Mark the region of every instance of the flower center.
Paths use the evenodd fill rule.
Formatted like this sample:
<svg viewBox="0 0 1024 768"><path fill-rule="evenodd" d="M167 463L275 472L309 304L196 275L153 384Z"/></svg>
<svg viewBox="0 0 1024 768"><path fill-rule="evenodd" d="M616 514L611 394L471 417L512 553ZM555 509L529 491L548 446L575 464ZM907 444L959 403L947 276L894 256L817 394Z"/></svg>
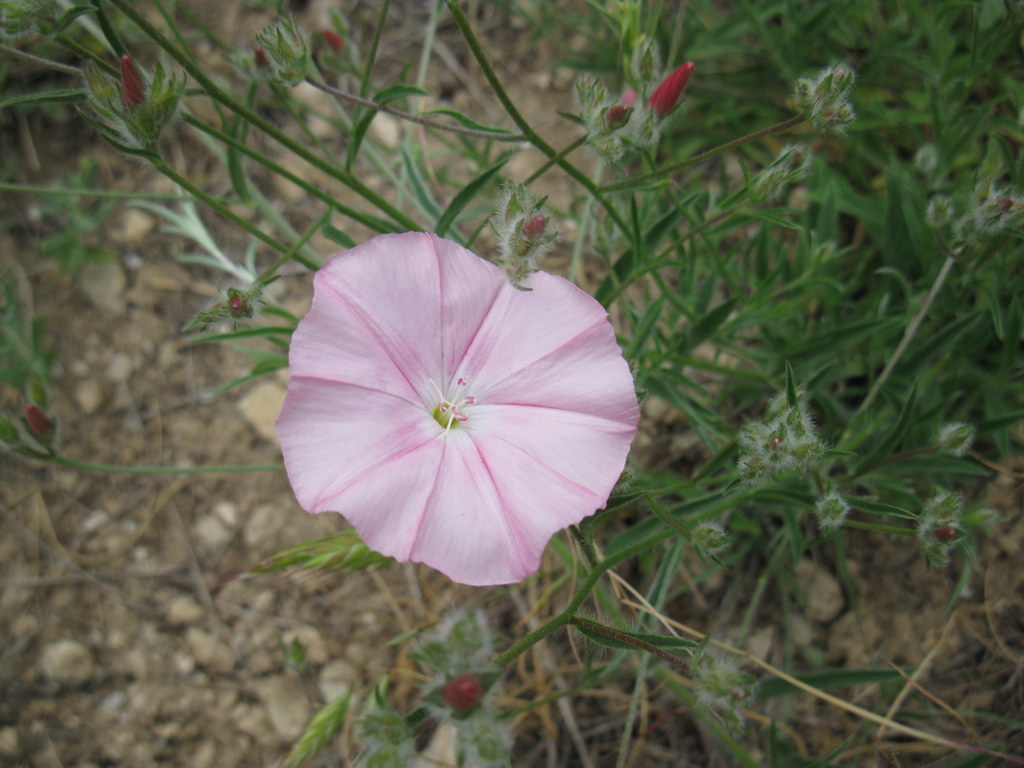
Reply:
<svg viewBox="0 0 1024 768"><path fill-rule="evenodd" d="M446 395L433 380L427 380L437 397L437 404L432 413L434 420L447 432L467 421L466 407L475 403L475 397L464 394L468 383L464 377L458 377L450 393Z"/></svg>

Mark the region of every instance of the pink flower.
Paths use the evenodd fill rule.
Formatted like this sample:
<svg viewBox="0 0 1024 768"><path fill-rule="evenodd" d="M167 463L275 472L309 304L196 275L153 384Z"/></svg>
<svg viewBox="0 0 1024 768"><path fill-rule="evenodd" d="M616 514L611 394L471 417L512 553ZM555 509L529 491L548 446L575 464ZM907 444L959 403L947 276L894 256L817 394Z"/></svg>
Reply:
<svg viewBox="0 0 1024 768"><path fill-rule="evenodd" d="M380 236L332 258L315 277L312 308L296 329L290 351L291 380L277 427L288 475L299 503L312 514L330 510L344 514L370 548L397 559L426 563L465 585L517 583L536 570L549 537L602 507L621 473L639 416L632 378L602 306L570 282L542 272L532 275L528 292L515 289L499 269L456 244L425 232Z"/></svg>
<svg viewBox="0 0 1024 768"><path fill-rule="evenodd" d="M686 62L665 78L651 94L648 100L648 106L658 117L665 117L675 109L688 83L691 74L695 66L693 62Z"/></svg>

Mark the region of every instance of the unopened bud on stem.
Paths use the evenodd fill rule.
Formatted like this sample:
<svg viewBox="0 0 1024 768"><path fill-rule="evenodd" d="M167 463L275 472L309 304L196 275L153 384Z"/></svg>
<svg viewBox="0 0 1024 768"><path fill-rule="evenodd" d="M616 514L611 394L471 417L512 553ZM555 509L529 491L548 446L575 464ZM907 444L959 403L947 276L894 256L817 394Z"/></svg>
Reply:
<svg viewBox="0 0 1024 768"><path fill-rule="evenodd" d="M134 109L145 103L146 99L145 87L139 70L130 56L126 55L121 57L120 65L121 79L121 98L127 108Z"/></svg>

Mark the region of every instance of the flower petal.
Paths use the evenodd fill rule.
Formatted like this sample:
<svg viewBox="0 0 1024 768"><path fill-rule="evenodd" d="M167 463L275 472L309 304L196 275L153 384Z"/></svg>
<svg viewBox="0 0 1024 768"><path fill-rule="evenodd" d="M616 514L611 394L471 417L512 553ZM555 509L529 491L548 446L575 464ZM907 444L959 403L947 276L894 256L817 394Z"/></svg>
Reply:
<svg viewBox="0 0 1024 768"><path fill-rule="evenodd" d="M440 437L439 427L421 407L389 394L335 382L293 376L289 383L288 394L276 425L289 478L297 499L304 509L314 513L330 509L345 511L338 504L346 488L367 472Z"/></svg>

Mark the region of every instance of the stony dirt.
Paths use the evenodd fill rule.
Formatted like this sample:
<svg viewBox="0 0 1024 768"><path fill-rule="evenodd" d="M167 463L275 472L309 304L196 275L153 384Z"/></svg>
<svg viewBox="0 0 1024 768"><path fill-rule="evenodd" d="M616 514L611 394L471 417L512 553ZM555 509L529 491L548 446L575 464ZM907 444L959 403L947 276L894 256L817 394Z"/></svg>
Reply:
<svg viewBox="0 0 1024 768"><path fill-rule="evenodd" d="M387 644L401 633L431 625L450 607L484 602L499 631L517 638L548 580L487 594L455 586L423 567L393 566L383 571L335 574L246 575L245 571L287 545L340 530L340 517L310 518L297 507L282 472L147 477L39 465L3 453L0 466L0 632L0 763L21 766L191 766L195 768L278 765L319 706L347 690L358 704L389 670L395 703L411 702L422 672L408 657L412 644ZM113 259L66 273L38 255L40 240L62 228L62 214L43 211L32 197L1 192L0 279L13 281L20 301L41 317L53 355L53 404L66 454L83 460L130 465L274 464L281 460L272 428L286 381L278 374L214 398L213 389L247 372L250 359L243 349L189 343L181 328L227 282L224 274L175 261L183 241L164 233L152 213L118 203L91 238L112 251ZM960 713L930 727L957 741L1023 750L1021 733L975 711L1021 720L1024 646L1024 525L1018 474L993 474L990 504L1010 519L995 526L959 603L948 606L959 568L925 572L914 552L853 532L846 542L853 601L831 556L801 561L789 574L803 600L783 606L768 593L743 644L750 653L779 665L919 668L914 685ZM519 716L516 765L613 766L632 682L628 679ZM103 147L73 115L0 112L0 141L21 150L10 178L21 183L63 182L69 162L94 159L93 186L169 192L166 181ZM635 766L728 765L714 736L658 690L652 690L634 740ZM673 599L666 613L694 628L734 641L762 563L751 561L749 573L722 574ZM876 729L819 702L802 698L788 710L776 700L752 707L751 719L785 716L789 735L816 754L838 747L849 734ZM568 74L538 65L528 36L487 17L490 33L510 46L506 62L520 62L513 95L537 111L566 107ZM511 671L503 693L507 707L520 706L575 683L574 649L556 637ZM636 457L661 466L682 465L693 456L694 443L680 417L650 399ZM498 114L465 68L455 35L444 35L438 83L466 111ZM172 159L211 189L227 192L227 183L200 144L179 130L167 143ZM396 18L396 32L385 44L384 62L414 61L417 18ZM286 206L293 225L301 229L316 215L291 185L274 182L266 193ZM309 279L297 272L275 285L274 299L300 314L309 301ZM837 692L860 706L884 711L901 687L872 685ZM239 254L245 241L232 227L203 214L221 246ZM352 765L351 721L321 764ZM537 153L523 151L507 166L511 175L522 179L540 163ZM903 746L892 764L931 765L929 752ZM374 137L385 146L396 141L400 125L378 117ZM556 175L547 190L556 206L569 206L571 187ZM289 668L284 649L297 640L305 650L306 669ZM18 409L20 394L3 389L0 407ZM309 125L325 137L330 126Z"/></svg>

